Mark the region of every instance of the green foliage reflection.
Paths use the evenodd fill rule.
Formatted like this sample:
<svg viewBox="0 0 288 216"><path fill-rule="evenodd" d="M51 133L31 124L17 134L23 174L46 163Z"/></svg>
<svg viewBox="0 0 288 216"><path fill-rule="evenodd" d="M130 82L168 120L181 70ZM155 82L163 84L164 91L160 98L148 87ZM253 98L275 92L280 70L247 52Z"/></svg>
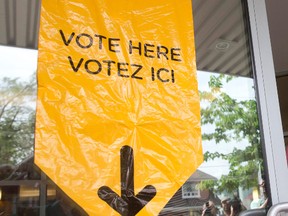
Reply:
<svg viewBox="0 0 288 216"><path fill-rule="evenodd" d="M204 157L206 161L218 158L224 159L228 161L231 169L227 175L222 175L220 179L216 182L201 182L200 188L212 188L218 192L224 192L222 191L232 192L236 190L240 187L246 189L257 186L258 182L258 177L259 168L263 170L262 161L260 139L260 133L257 110L256 99L251 99L241 100L233 98L222 90L224 85L237 77L228 76L223 74L221 75L210 75L209 90L200 92L201 101L205 104L201 110L202 125L210 125L213 129L206 133L203 133L203 140L213 141L216 145L220 143L225 143L225 145L234 145L233 151L225 154L218 152L205 152ZM249 143L245 148L236 146L240 146L243 140ZM240 92L242 88L238 86Z"/></svg>
<svg viewBox="0 0 288 216"><path fill-rule="evenodd" d="M0 164L16 164L18 163L33 153L34 132L35 116L35 96L36 80L34 76L27 82L9 78L6 77L0 80Z"/></svg>

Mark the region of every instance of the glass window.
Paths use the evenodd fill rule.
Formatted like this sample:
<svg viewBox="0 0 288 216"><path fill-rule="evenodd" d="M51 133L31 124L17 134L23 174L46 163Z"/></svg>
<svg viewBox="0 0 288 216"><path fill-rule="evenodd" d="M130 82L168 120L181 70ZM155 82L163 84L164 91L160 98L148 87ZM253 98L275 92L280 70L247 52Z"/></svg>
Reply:
<svg viewBox="0 0 288 216"><path fill-rule="evenodd" d="M20 163L20 162L33 154L34 136L34 131L36 96L36 77L35 77L37 58L37 52L32 50L28 50L6 47L1 47L1 67L0 82L0 131L1 129L0 138L1 145L0 148L0 158L1 164L8 164L12 166ZM17 58L17 65L15 62Z"/></svg>
<svg viewBox="0 0 288 216"><path fill-rule="evenodd" d="M288 79L288 75L283 75L285 76L281 76L277 77L277 85L279 100L281 113L281 117L284 134L284 138L285 146L287 160L288 162L288 111L287 113L288 107L288 103L287 92L286 94Z"/></svg>
<svg viewBox="0 0 288 216"><path fill-rule="evenodd" d="M195 198L200 197L200 191L197 187L197 183L193 182L186 182L182 187L182 198Z"/></svg>
<svg viewBox="0 0 288 216"><path fill-rule="evenodd" d="M246 6L243 1L215 0L193 0L193 9L198 77L198 82L201 101L201 115L204 162L195 173L202 172L197 177L198 182L195 188L199 189L199 198L190 194L193 188L189 188L190 180L194 173L174 196L159 215L201 215L205 208L214 215L220 215L229 214L231 205L235 214L246 209L261 208L267 199L265 187L265 182L259 125L253 71L251 61L251 53L249 43L249 34L247 24Z"/></svg>
<svg viewBox="0 0 288 216"><path fill-rule="evenodd" d="M22 49L10 47L0 46L1 71L0 76L0 215L35 216L44 215L49 216L82 215L86 215L80 207L75 203L65 194L50 180L40 170L34 163L33 151L34 147L34 132L36 101L36 79L37 57L37 50Z"/></svg>
<svg viewBox="0 0 288 216"><path fill-rule="evenodd" d="M201 215L203 208L209 207L210 211L222 215L232 205L235 212L245 209L259 208L263 206L267 197L266 193L259 124L258 119L257 104L249 43L249 34L246 19L246 7L242 0L193 0L193 14L194 18L198 80L201 102L203 148L205 161L176 193L159 215ZM0 46L1 69L5 72L0 74L0 215L39 215L44 216L87 215L84 211L34 165L33 160L36 84L37 51Z"/></svg>

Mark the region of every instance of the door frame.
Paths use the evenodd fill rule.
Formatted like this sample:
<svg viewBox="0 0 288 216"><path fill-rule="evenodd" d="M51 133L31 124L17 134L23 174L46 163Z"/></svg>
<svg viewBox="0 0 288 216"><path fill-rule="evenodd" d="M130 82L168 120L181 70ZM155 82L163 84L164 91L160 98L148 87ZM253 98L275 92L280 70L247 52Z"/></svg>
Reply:
<svg viewBox="0 0 288 216"><path fill-rule="evenodd" d="M260 117L259 115L262 134L263 148L267 174L266 179L268 178L268 189L270 189L271 202L273 205L280 202L288 202L287 182L288 178L287 162L284 142L282 125L278 95L277 91L276 78L273 61L268 22L265 0L248 0L248 6L250 25L252 40L252 46L254 57L255 78L257 89L259 107Z"/></svg>

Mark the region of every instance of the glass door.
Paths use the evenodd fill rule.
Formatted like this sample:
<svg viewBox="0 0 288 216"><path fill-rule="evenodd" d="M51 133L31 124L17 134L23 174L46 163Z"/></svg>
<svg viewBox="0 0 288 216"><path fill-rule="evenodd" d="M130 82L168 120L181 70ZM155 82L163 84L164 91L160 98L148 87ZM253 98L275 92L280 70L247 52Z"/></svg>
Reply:
<svg viewBox="0 0 288 216"><path fill-rule="evenodd" d="M280 112L278 95L277 93L276 78L272 55L271 44L269 34L266 5L264 1L249 0L248 3L252 41L254 54L254 63L256 74L255 78L257 85L258 102L260 110L261 125L264 154L267 173L266 177L269 178L269 188L271 199L271 203L274 205L278 203L288 202L287 183L288 175L286 155L283 135L283 131Z"/></svg>
<svg viewBox="0 0 288 216"><path fill-rule="evenodd" d="M286 190L286 183L288 176L282 128L277 97L275 79L267 26L265 2L253 0L246 1L238 0L192 0L195 34L199 92L201 97L201 106L203 149L205 161L189 178L183 186L179 185L179 189L160 213L160 215L187 216L207 214L216 215L235 215L246 209L257 209L268 207L272 204L288 201L288 194ZM10 48L14 53L11 58L19 57L18 64L14 64L9 57L9 52L6 47L0 46L0 60L1 64L0 85L0 215L87 215L84 211L39 170L33 163L33 148L35 112L36 78L35 74L37 55L37 50L31 50ZM29 70L25 68L27 63L30 64Z"/></svg>
<svg viewBox="0 0 288 216"><path fill-rule="evenodd" d="M272 146L274 142L273 133L282 132L277 130L281 122L276 119L279 112L277 100L273 105L274 117L265 112L267 108L264 101L275 99L272 93L275 88L273 74L273 69L265 80L259 79L270 69L271 57L267 56L269 52L259 49L259 41L270 36L267 34L259 35L259 25L267 27L267 23L263 23L265 16L265 2L217 0L193 0L193 12L195 32L197 66L198 72L198 82L201 100L202 135L205 161L178 191L159 215L238 215L241 211L253 209L264 209L279 201L275 197L279 196L280 184L274 165L278 164L283 165L284 154L278 154L279 159L269 153L276 151L281 144ZM268 95L262 94L264 84L267 91L271 91ZM267 124L276 127L270 131L266 129ZM279 188L275 188L274 184L278 184ZM266 55L266 61L262 55ZM269 86L264 82L270 82ZM257 52L253 52L256 47Z"/></svg>

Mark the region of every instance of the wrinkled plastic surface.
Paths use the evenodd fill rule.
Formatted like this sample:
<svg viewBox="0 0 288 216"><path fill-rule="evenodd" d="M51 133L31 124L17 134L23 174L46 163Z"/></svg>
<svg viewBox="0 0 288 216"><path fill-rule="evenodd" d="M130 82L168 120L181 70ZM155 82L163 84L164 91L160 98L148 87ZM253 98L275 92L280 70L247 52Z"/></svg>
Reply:
<svg viewBox="0 0 288 216"><path fill-rule="evenodd" d="M156 0L135 1L129 0L42 0L38 68L38 94L36 128L35 162L57 185L90 215L157 215L180 187L202 162L203 158L201 141L200 110L196 72L194 38L191 0Z"/></svg>

